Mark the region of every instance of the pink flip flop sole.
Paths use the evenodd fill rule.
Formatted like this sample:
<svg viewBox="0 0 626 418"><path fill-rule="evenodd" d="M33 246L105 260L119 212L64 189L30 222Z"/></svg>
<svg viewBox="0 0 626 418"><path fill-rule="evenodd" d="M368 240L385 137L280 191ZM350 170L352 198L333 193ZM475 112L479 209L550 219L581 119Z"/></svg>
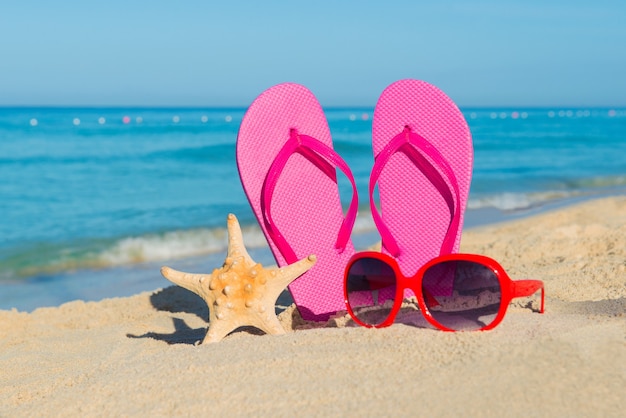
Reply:
<svg viewBox="0 0 626 418"><path fill-rule="evenodd" d="M266 90L251 104L242 121L237 140L237 160L240 177L245 192L279 266L294 262L285 254L301 259L313 253L317 258L317 262L311 269L291 284L289 289L303 319L324 321L332 314L345 308L342 284L344 269L354 249L346 233L345 248L336 249L337 237L344 223L344 216L340 199L334 165L317 161L320 157L296 151L285 152L286 143L291 140L299 141L299 136L307 136L310 142L315 142L315 150L323 148L334 154L330 132L323 110L314 95L303 86L287 82ZM267 212L271 212L272 223L268 223Z"/></svg>
<svg viewBox="0 0 626 418"><path fill-rule="evenodd" d="M385 89L378 100L373 117L373 151L376 158L385 150L391 141L406 130L415 134L433 151L424 160L433 162L432 155L436 154L443 163L434 161L433 165L447 184L448 202L442 193L441 180L438 188L433 182L433 176L426 175L405 153L395 152L389 157L378 178L381 218L399 250L399 254L391 254L383 236L383 252L395 257L403 274L411 277L428 261L444 252L458 252L460 243L463 217L470 189L473 160L473 149L470 131L462 113L450 98L437 88L423 81L406 79L395 82ZM450 231L452 204L451 200L455 200L454 209L458 212L454 231ZM447 238L450 245L442 245Z"/></svg>

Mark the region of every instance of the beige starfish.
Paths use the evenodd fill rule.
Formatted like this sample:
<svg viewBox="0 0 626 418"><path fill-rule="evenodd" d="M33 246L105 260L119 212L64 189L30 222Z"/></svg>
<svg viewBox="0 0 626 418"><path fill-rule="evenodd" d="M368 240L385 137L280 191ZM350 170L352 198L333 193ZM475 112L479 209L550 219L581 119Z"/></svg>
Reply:
<svg viewBox="0 0 626 418"><path fill-rule="evenodd" d="M282 268L266 268L252 260L244 246L242 233L237 218L230 213L227 220L228 232L228 254L222 267L214 270L212 274L195 274L180 272L165 266L161 268L162 275L168 280L197 294L204 299L209 307L209 327L203 343L220 341L233 330L243 326L253 326L262 330L268 334L285 334L275 314L275 304L278 297L285 287L313 266L317 258L313 255Z"/></svg>

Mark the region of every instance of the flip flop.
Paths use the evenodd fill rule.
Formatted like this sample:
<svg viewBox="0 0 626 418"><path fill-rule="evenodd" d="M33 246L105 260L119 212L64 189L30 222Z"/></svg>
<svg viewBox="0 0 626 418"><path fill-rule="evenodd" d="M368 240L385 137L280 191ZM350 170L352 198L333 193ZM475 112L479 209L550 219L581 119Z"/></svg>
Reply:
<svg viewBox="0 0 626 418"><path fill-rule="evenodd" d="M279 266L290 264L311 254L317 255L317 263L288 287L302 317L306 320L324 321L337 311L345 310L342 282L344 269L354 250L350 235L356 216L358 200L354 179L348 166L334 150L329 128L323 111L315 96L303 86L291 82L274 86L265 91L251 104L242 121L237 138L237 160L240 177L245 192ZM336 176L336 166L348 177L353 187L352 200L344 218Z"/></svg>
<svg viewBox="0 0 626 418"><path fill-rule="evenodd" d="M374 220L382 238L382 251L396 258L402 273L409 277L415 274L422 265L438 255L458 252L460 243L464 215L470 188L473 160L473 150L470 130L461 112L451 99L437 88L423 81L407 79L395 82L385 89L378 100L373 117L373 149L375 160L370 179L370 203ZM380 202L380 215L375 205L373 196L376 183L378 187Z"/></svg>

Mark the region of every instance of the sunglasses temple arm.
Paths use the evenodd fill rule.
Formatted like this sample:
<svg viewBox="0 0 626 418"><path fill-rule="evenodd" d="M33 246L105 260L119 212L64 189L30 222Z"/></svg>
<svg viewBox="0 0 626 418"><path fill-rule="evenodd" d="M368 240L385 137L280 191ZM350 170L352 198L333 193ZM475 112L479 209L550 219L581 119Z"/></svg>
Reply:
<svg viewBox="0 0 626 418"><path fill-rule="evenodd" d="M539 290L541 290L541 304L540 313L544 313L545 291L543 282L539 280L518 280L513 282L513 298L533 296L532 295Z"/></svg>

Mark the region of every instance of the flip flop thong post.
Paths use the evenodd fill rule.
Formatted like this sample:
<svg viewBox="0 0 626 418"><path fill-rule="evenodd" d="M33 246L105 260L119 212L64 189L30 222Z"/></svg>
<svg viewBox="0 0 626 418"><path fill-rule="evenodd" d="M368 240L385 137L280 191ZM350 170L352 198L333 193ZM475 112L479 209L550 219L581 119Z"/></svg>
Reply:
<svg viewBox="0 0 626 418"><path fill-rule="evenodd" d="M395 82L385 89L378 100L373 117L373 148L375 161L370 180L370 201L373 216L382 238L382 251L397 259L401 272L410 278L421 266L438 255L458 252L460 243L464 215L470 187L473 161L473 150L470 130L460 110L448 96L436 87L423 81L408 79ZM377 183L380 200L380 216L373 200L374 188Z"/></svg>
<svg viewBox="0 0 626 418"><path fill-rule="evenodd" d="M347 165L334 150L329 128L321 106L313 94L303 86L292 83L283 83L266 90L251 104L242 121L237 140L237 160L240 177L245 192L279 266L290 264L311 254L317 257L316 265L291 284L289 289L302 317L307 320L325 321L335 312L345 309L342 284L344 268L355 251L349 236L356 216L358 201L353 177ZM346 175L353 185L353 196L345 217L339 194L336 167Z"/></svg>

